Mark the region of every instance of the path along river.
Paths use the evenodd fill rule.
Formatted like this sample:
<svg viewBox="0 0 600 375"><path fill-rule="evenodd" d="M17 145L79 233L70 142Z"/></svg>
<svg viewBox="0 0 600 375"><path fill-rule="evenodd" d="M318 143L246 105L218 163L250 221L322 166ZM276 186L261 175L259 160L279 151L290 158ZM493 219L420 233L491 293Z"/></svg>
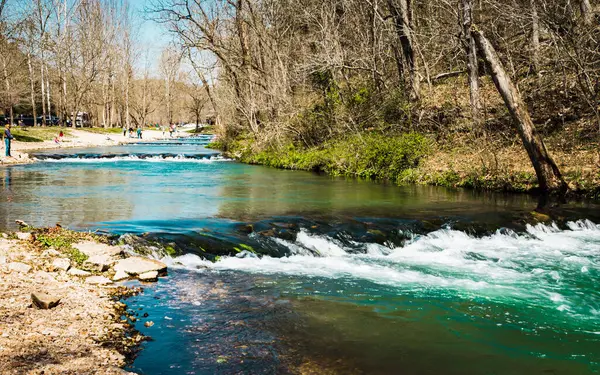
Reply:
<svg viewBox="0 0 600 375"><path fill-rule="evenodd" d="M138 329L153 337L129 368L142 374L272 374L276 373L411 374L583 374L600 372L600 225L600 214L595 203L572 203L561 208L564 219L554 225L529 225L524 219L537 203L531 197L414 186L402 187L234 163L203 147L209 137L97 149L48 151L38 154L39 164L0 168L0 228L10 228L16 218L37 225L51 225L57 222L75 229L100 229L115 233L145 234L178 244L186 253L166 260L171 266L170 275L128 302L141 316ZM259 258L224 257L214 263L201 259L212 248L261 249L273 254ZM155 322L151 328L141 325L146 319Z"/></svg>

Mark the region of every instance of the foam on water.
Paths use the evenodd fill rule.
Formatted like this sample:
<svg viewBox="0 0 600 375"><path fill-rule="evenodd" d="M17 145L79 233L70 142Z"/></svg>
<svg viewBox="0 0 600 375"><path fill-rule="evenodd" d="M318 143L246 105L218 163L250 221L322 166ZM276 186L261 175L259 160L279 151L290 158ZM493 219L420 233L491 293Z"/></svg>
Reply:
<svg viewBox="0 0 600 375"><path fill-rule="evenodd" d="M157 155L153 156L142 157L135 155L127 155L129 156L106 157L67 157L58 159L46 158L35 158L36 160L53 163L103 163L126 162L172 162L195 163L200 163L229 162L234 160L219 156L208 156L203 158L195 157L188 157L184 155L168 156Z"/></svg>
<svg viewBox="0 0 600 375"><path fill-rule="evenodd" d="M312 234L305 230L299 232L294 242L278 239L268 239L287 247L293 255L282 258L246 258L226 257L213 264L192 254L167 260L173 267L221 271L240 271L257 274L282 275L336 279L348 281L364 281L397 288L399 294L408 291L444 293L448 292L465 296L511 301L549 308L581 317L597 316L592 313L600 308L595 290L578 289L583 284L593 286L597 282L600 259L600 226L588 221L568 222L568 229L562 230L555 225L542 225L528 226L524 234L502 229L489 236L477 237L452 229L441 229L422 236L415 236L403 247L391 249L381 245L369 243L362 244L362 253L356 254L356 249L346 249L341 242L327 236Z"/></svg>

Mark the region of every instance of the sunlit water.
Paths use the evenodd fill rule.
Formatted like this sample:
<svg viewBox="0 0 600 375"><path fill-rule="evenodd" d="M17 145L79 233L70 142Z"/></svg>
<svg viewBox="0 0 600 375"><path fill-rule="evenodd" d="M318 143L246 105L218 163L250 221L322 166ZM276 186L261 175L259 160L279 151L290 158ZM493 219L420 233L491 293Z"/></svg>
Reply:
<svg viewBox="0 0 600 375"><path fill-rule="evenodd" d="M11 228L16 218L38 226L59 223L78 229L100 229L116 233L150 233L158 238L200 244L210 253L211 246L229 248L241 244L271 251L273 256L239 258L225 256L215 263L204 260L199 244L185 247L187 254L163 260L170 265L170 275L128 302L142 322L153 320L154 327L136 326L155 339L147 344L130 368L142 374L286 373L429 374L590 374L600 370L600 226L595 203L569 204L560 209L563 219L553 225L530 225L527 214L537 204L532 197L476 193L427 187L401 187L237 164L203 147L208 138L98 149L47 151L36 156L45 161L32 165L0 169L3 193L0 205L0 226Z"/></svg>

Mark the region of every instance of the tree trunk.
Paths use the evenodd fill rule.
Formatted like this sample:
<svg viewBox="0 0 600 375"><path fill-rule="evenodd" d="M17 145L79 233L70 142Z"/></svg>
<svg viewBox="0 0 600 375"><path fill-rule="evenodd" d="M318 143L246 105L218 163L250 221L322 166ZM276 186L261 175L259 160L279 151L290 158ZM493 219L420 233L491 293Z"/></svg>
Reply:
<svg viewBox="0 0 600 375"><path fill-rule="evenodd" d="M593 14L591 5L589 0L581 0L580 3L581 14L583 21L584 24L588 26L592 25L594 21L594 16Z"/></svg>
<svg viewBox="0 0 600 375"><path fill-rule="evenodd" d="M9 107L10 123L11 125L15 122L14 121L13 102L10 83L9 77L6 64L6 62L3 58L2 63L3 61L3 69L5 86Z"/></svg>
<svg viewBox="0 0 600 375"><path fill-rule="evenodd" d="M45 127L46 125L46 118L47 114L45 100L45 87L44 66L44 58L42 53L41 71L40 69L41 77L40 75L41 88L41 92L42 114L42 126Z"/></svg>
<svg viewBox="0 0 600 375"><path fill-rule="evenodd" d="M473 22L473 0L462 0L463 45L465 49L467 57L467 67L470 95L470 100L473 123L476 125L480 125L481 119L480 113L481 111L479 83L479 74L477 52L474 38L471 34L471 29Z"/></svg>
<svg viewBox="0 0 600 375"><path fill-rule="evenodd" d="M399 0L399 5L397 6L394 0L387 0L390 12L394 21L395 28L402 50L403 77L407 88L409 91L409 96L411 100L418 100L420 96L420 92L418 70L416 64L414 43L415 43L413 31L411 27L411 15L410 0Z"/></svg>
<svg viewBox="0 0 600 375"><path fill-rule="evenodd" d="M31 96L32 112L34 124L34 127L37 127L37 115L36 111L35 90L35 85L34 74L31 59L31 53L29 52L28 51L27 58L29 72L30 86Z"/></svg>
<svg viewBox="0 0 600 375"><path fill-rule="evenodd" d="M537 11L537 7L536 0L531 0L532 24L532 62L533 70L539 77L539 61L540 41L539 16Z"/></svg>
<svg viewBox="0 0 600 375"><path fill-rule="evenodd" d="M488 66L495 85L512 117L517 130L537 175L540 190L544 193L554 192L565 193L568 188L557 166L547 151L542 138L537 132L528 112L526 105L522 99L516 87L506 72L494 48L491 44L485 37L482 32L472 27L472 34L475 40L478 50Z"/></svg>

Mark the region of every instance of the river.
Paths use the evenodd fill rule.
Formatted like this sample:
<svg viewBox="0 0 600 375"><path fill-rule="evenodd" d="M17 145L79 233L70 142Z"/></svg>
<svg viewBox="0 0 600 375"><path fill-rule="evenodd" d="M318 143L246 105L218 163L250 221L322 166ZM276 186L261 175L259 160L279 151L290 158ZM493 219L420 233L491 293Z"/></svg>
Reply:
<svg viewBox="0 0 600 375"><path fill-rule="evenodd" d="M39 226L59 224L80 230L100 230L116 234L132 233L175 244L181 254L165 258L171 274L127 302L140 319L135 328L152 337L129 368L141 374L271 374L278 373L335 374L583 374L600 372L600 225L600 212L595 202L568 203L557 209L560 219L554 224L533 224L529 212L537 205L534 197L415 186L404 187L235 163L204 147L209 137L83 150L64 149L39 152L37 164L0 168L0 229L14 229L15 218ZM235 249L249 257L221 257L215 263L202 259L213 249ZM259 258L244 249L270 254Z"/></svg>

